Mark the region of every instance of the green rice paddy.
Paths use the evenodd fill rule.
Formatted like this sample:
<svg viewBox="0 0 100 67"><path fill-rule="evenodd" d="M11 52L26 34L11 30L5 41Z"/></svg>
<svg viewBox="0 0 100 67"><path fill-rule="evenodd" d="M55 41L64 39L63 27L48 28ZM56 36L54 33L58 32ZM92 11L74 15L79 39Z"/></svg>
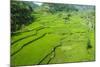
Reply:
<svg viewBox="0 0 100 67"><path fill-rule="evenodd" d="M59 17L59 14L34 14L38 17L37 18L34 22L29 25L24 27L23 29L19 30L12 35L11 38L11 65L17 66L22 65L31 65L48 64L64 63L75 62L92 61L96 60L95 59L95 35L94 30L87 31L89 30L89 27L85 22L89 20L80 17L81 14L79 13L77 13L77 16L74 12L69 19L69 20L66 21L62 18L65 16L61 15ZM90 44L90 48L89 46Z"/></svg>

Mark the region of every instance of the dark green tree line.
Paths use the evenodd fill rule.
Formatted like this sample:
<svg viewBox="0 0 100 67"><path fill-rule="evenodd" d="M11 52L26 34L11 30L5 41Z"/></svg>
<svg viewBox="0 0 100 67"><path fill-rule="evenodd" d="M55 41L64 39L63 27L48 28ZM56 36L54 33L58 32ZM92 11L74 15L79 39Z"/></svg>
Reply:
<svg viewBox="0 0 100 67"><path fill-rule="evenodd" d="M62 11L68 12L71 11L78 11L78 9L73 5L67 4L63 4L51 3L45 3L41 6L46 6L50 8L48 8L49 12L54 13Z"/></svg>
<svg viewBox="0 0 100 67"><path fill-rule="evenodd" d="M20 29L25 25L29 24L30 23L34 20L34 16L31 14L34 13L34 8L36 7L32 7L35 5L36 6L35 4L31 2L19 1L11 1L11 24L12 28L11 26L11 32L15 32L15 31Z"/></svg>

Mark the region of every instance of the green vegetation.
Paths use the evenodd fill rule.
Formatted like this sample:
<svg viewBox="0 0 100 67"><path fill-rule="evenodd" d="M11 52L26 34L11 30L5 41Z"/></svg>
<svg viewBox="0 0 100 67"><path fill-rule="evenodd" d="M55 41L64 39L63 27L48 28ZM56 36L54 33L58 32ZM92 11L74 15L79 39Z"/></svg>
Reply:
<svg viewBox="0 0 100 67"><path fill-rule="evenodd" d="M38 5L38 4L34 2L30 2L24 1L25 2L19 1L13 1L11 6L11 30L12 28L11 35L11 65L15 66L24 65L34 65L45 64L64 63L75 62L90 61L94 61L95 59L95 11L94 6L86 5L80 5L62 4L45 3L41 3L41 5ZM33 18L35 19L32 19Z"/></svg>

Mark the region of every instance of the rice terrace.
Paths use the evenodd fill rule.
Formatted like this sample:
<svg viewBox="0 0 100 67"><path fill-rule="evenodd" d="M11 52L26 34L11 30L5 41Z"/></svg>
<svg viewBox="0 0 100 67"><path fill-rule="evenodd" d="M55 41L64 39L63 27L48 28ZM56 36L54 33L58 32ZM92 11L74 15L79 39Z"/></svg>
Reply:
<svg viewBox="0 0 100 67"><path fill-rule="evenodd" d="M11 65L14 66L32 65L51 64L66 63L73 62L77 62L94 61L95 59L95 6L93 5L84 5L70 4L52 3L48 3L28 1L11 1Z"/></svg>

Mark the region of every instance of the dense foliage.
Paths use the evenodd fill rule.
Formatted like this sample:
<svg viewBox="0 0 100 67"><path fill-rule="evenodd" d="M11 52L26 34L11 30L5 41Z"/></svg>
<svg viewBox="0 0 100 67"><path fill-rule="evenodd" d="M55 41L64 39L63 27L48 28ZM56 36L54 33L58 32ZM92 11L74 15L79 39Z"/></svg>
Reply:
<svg viewBox="0 0 100 67"><path fill-rule="evenodd" d="M33 8L35 7L32 7L33 5L36 6L36 5L30 2L26 3L28 2L20 2L18 1L14 2L16 1L11 1L11 24L12 28L11 26L11 32L13 32L20 29L26 25L31 23L34 19L34 16L31 14L35 11L33 11L34 9ZM31 6L31 4L32 4L32 5Z"/></svg>

